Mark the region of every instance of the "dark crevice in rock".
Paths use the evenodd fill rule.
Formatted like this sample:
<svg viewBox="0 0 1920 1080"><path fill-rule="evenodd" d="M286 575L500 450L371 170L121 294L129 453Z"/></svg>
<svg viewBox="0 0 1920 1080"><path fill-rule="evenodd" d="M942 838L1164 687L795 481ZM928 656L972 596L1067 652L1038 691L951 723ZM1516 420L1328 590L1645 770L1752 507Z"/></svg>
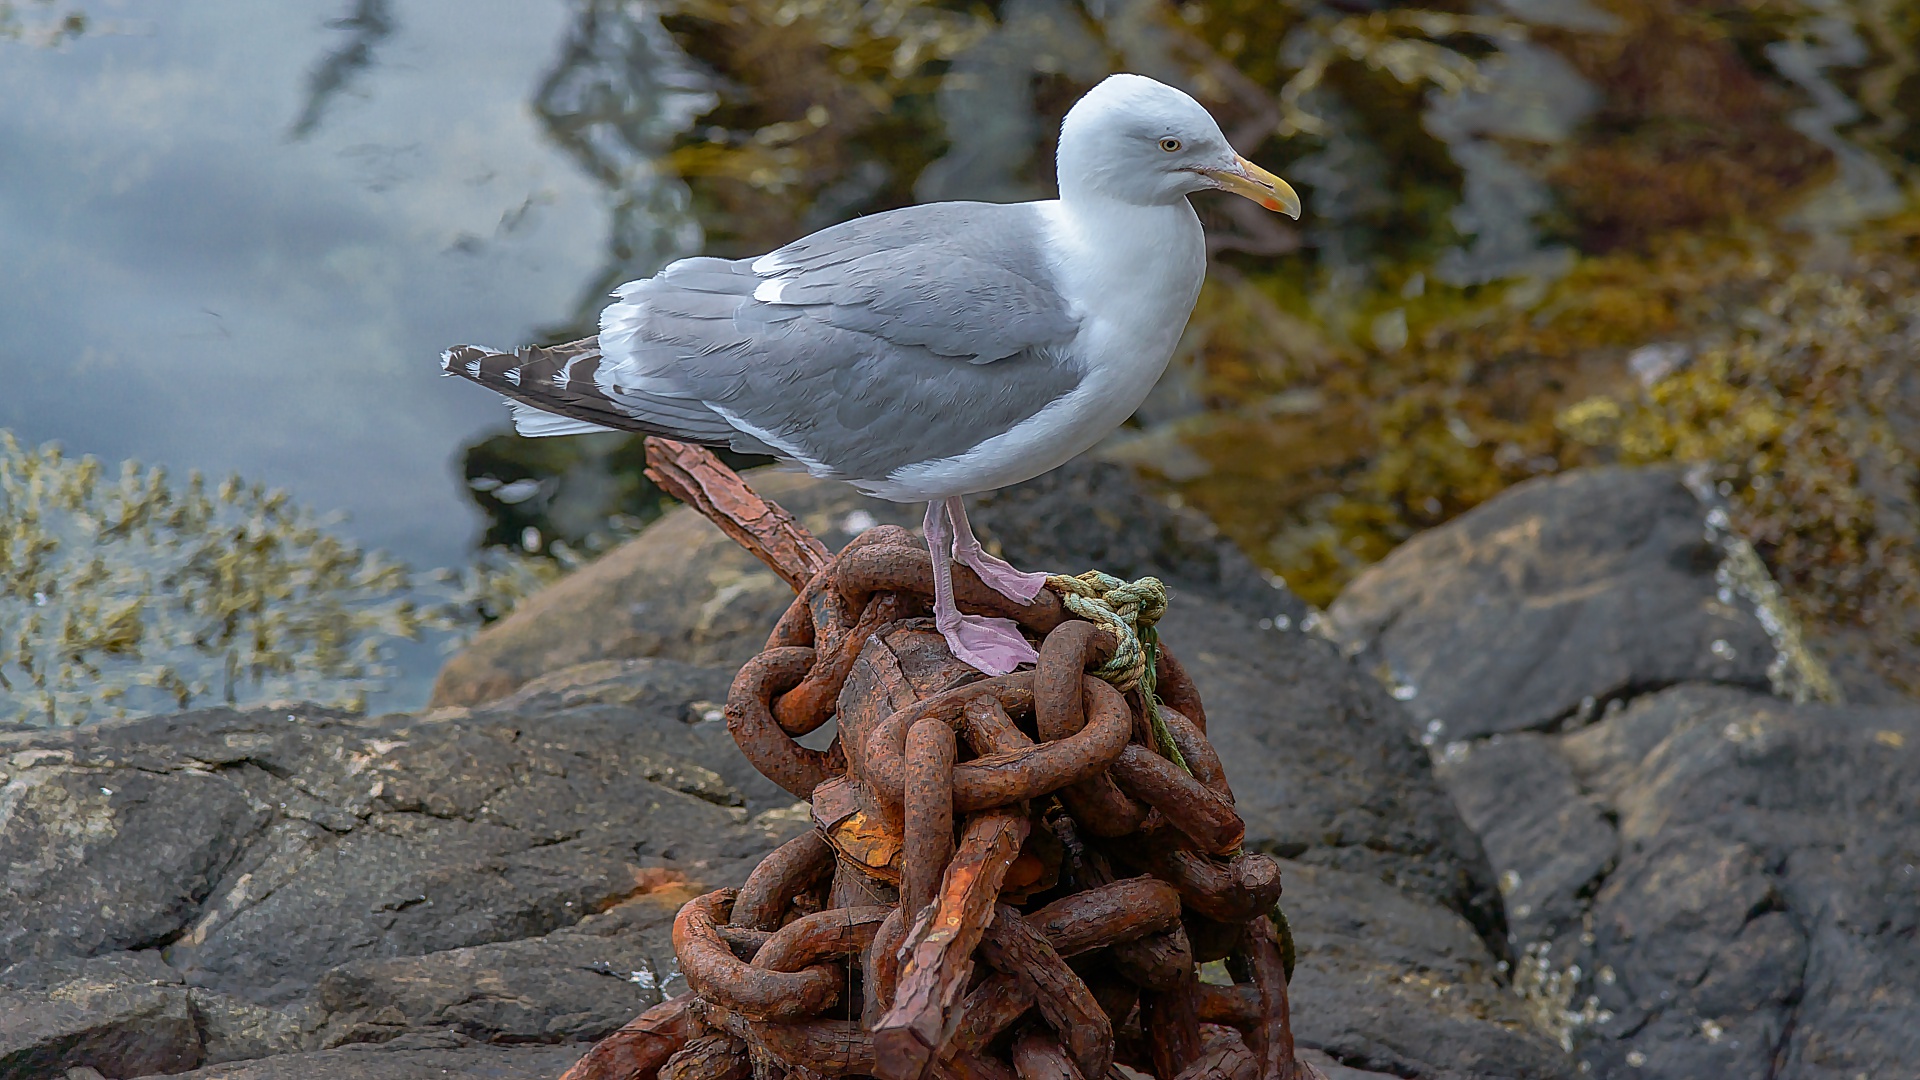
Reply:
<svg viewBox="0 0 1920 1080"><path fill-rule="evenodd" d="M1656 1006L1645 1010L1638 1022L1621 1031L1618 1035L1614 1037L1622 1041L1635 1037L1652 1024L1664 1014L1664 1009Z"/></svg>
<svg viewBox="0 0 1920 1080"><path fill-rule="evenodd" d="M1781 1025L1780 1033L1772 1049L1769 1061L1767 1080L1777 1080L1787 1063L1799 1017L1799 998L1796 990L1796 999L1786 1014Z"/></svg>
<svg viewBox="0 0 1920 1080"><path fill-rule="evenodd" d="M1777 912L1790 914L1790 910L1780 892L1776 888L1769 890L1765 896L1748 910L1745 916L1745 923L1750 923L1765 914Z"/></svg>
<svg viewBox="0 0 1920 1080"><path fill-rule="evenodd" d="M1629 707L1641 698L1659 693L1678 684L1674 679L1639 681L1622 688L1611 689L1590 695L1579 703L1536 728L1526 729L1549 735L1564 735L1583 729Z"/></svg>
<svg viewBox="0 0 1920 1080"><path fill-rule="evenodd" d="M1364 1054L1340 1051L1336 1048L1321 1047L1303 1041L1298 1044L1304 1048L1318 1050L1325 1054L1337 1064L1344 1067L1398 1078L1402 1080L1421 1080L1425 1074L1419 1070L1410 1068L1396 1060L1381 1061Z"/></svg>
<svg viewBox="0 0 1920 1080"><path fill-rule="evenodd" d="M526 850L538 850L572 842L579 839L585 833L585 829L577 829L552 837L535 839L528 846Z"/></svg>

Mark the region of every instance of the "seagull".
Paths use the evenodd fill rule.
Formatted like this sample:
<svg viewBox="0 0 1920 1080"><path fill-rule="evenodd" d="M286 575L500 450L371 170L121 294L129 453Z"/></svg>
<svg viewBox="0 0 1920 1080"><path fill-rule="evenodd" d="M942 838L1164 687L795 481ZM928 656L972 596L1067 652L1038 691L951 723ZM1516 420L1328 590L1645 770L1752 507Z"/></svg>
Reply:
<svg viewBox="0 0 1920 1080"><path fill-rule="evenodd" d="M934 567L934 620L956 657L992 676L1038 658L1013 621L960 613L953 598L951 561L971 567L992 589L1025 604L1044 588L1046 574L1023 572L984 550L968 523L963 497L1031 480L1085 451L1131 416L1164 372L1191 313L1207 269L1204 234L1187 196L1208 189L1225 190L1297 219L1301 202L1289 184L1237 154L1205 107L1180 90L1143 76L1119 73L1084 94L1063 119L1057 150L1058 199L1020 203L942 202L902 208L836 224L754 259L686 258L615 290L595 339L508 352L463 345L444 352L441 367L507 396L520 434L540 437L620 429L781 458L890 502L925 502L924 536Z"/></svg>

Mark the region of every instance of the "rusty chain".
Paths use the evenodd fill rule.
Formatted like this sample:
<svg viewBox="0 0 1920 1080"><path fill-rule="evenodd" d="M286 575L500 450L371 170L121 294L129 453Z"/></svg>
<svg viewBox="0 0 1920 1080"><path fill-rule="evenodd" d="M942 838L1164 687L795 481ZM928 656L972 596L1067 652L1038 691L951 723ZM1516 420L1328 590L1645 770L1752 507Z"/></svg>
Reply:
<svg viewBox="0 0 1920 1080"><path fill-rule="evenodd" d="M1163 644L1151 653L1164 730L1183 766L1162 755L1138 689L1124 694L1093 674L1114 660L1116 634L1069 612L1055 590L1018 605L956 567L956 595L964 610L1011 619L1039 640L1035 668L989 679L954 659L926 617L933 571L924 547L904 528L876 526L807 575L787 573L800 592L759 653L738 671L725 706L728 727L744 755L764 776L811 805L814 827L765 857L739 890L721 889L688 901L673 924L673 947L690 991L651 1009L594 1048L563 1080L698 1080L833 1077L1110 1080L1116 1063L1161 1080L1287 1080L1316 1074L1294 1058L1282 944L1269 918L1282 888L1278 863L1241 849L1243 828L1194 683ZM1201 983L1197 965L1225 959L1236 985ZM836 721L829 749L810 749L797 739ZM788 547L798 525L777 514Z"/></svg>

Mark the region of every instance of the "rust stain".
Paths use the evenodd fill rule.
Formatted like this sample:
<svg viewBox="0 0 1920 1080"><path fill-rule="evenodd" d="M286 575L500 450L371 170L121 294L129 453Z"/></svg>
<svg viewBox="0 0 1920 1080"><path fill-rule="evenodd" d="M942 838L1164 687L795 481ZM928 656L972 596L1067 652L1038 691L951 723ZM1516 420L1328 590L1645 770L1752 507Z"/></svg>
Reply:
<svg viewBox="0 0 1920 1080"><path fill-rule="evenodd" d="M902 837L866 812L855 812L827 830L828 842L840 853L871 875L896 885L901 879Z"/></svg>

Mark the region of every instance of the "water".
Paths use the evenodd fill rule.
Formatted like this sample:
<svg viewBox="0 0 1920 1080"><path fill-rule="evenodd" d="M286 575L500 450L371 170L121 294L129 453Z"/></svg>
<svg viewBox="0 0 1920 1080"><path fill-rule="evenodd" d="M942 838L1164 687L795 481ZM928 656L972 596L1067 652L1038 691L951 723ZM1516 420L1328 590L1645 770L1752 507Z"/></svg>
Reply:
<svg viewBox="0 0 1920 1080"><path fill-rule="evenodd" d="M461 487L454 458L463 445L506 420L492 395L438 376L437 354L453 342L522 343L572 311L604 271L609 192L555 143L529 105L571 29L571 6L548 0L438 0L268 4L215 0L177 5L135 1L88 8L95 29L56 49L0 42L0 401L0 423L29 444L58 439L69 451L244 476L287 489L304 504L347 512L349 535L422 567L463 562L481 520Z"/></svg>

